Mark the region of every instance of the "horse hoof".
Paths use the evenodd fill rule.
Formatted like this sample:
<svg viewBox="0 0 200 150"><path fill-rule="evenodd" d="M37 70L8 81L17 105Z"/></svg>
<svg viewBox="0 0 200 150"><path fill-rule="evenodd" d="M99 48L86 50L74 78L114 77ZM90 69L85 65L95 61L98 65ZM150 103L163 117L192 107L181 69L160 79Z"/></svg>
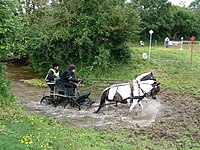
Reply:
<svg viewBox="0 0 200 150"><path fill-rule="evenodd" d="M90 104L90 106L95 103L95 101L91 101Z"/></svg>

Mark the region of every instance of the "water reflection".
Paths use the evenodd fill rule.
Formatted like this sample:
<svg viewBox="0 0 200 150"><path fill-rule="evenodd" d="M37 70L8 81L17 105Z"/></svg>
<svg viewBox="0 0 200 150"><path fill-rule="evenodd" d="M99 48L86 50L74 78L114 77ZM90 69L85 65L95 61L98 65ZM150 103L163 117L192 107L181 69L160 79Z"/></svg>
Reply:
<svg viewBox="0 0 200 150"><path fill-rule="evenodd" d="M40 75L32 70L28 65L20 63L14 62L16 63L6 63L6 69L5 71L8 77L12 80L19 80L24 79L26 80L36 78L45 78L41 75Z"/></svg>

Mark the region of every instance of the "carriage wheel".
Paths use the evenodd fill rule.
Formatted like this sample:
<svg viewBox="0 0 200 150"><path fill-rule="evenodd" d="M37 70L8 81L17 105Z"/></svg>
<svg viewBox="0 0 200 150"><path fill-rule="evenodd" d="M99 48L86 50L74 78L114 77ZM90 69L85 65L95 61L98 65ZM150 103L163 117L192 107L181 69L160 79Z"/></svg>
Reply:
<svg viewBox="0 0 200 150"><path fill-rule="evenodd" d="M73 107L77 108L76 107L80 110L79 111L81 110L80 106L76 101L74 98L70 98L70 100L69 98L67 102L64 106L65 109L65 107L70 108L75 108Z"/></svg>
<svg viewBox="0 0 200 150"><path fill-rule="evenodd" d="M88 109L89 108L90 108L93 103L95 103L93 100L92 102L90 98L87 98L87 100L86 98L82 104L84 106Z"/></svg>
<svg viewBox="0 0 200 150"><path fill-rule="evenodd" d="M92 106L91 105L95 103L95 101L91 101L91 99L89 99L89 104L88 108Z"/></svg>
<svg viewBox="0 0 200 150"><path fill-rule="evenodd" d="M55 100L50 96L45 96L41 99L40 104L45 105L51 105L52 104L56 106Z"/></svg>

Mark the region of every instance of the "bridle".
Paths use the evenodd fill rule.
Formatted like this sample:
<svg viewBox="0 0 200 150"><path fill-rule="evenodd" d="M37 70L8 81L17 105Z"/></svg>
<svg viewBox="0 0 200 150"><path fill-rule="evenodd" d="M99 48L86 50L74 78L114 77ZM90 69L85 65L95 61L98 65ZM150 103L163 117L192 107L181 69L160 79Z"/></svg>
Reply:
<svg viewBox="0 0 200 150"><path fill-rule="evenodd" d="M140 89L140 90L138 90L138 95L140 95L140 90L143 92L144 95L150 95L150 92L151 90L149 92L146 92L141 88L141 86L140 86L141 84L151 85L154 88L152 84L149 84L149 83L141 83L137 79L136 82L138 86L138 89Z"/></svg>

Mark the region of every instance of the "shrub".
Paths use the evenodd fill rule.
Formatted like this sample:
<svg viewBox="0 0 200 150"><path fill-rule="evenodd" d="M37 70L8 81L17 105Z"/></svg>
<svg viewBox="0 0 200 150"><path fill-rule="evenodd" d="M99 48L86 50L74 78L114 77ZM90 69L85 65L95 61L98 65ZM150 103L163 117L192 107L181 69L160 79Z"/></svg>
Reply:
<svg viewBox="0 0 200 150"><path fill-rule="evenodd" d="M6 67L2 64L0 64L0 84L1 82L0 87L0 106L7 104L13 100L11 97L11 95L9 93L10 82L6 77L4 72L5 68Z"/></svg>

